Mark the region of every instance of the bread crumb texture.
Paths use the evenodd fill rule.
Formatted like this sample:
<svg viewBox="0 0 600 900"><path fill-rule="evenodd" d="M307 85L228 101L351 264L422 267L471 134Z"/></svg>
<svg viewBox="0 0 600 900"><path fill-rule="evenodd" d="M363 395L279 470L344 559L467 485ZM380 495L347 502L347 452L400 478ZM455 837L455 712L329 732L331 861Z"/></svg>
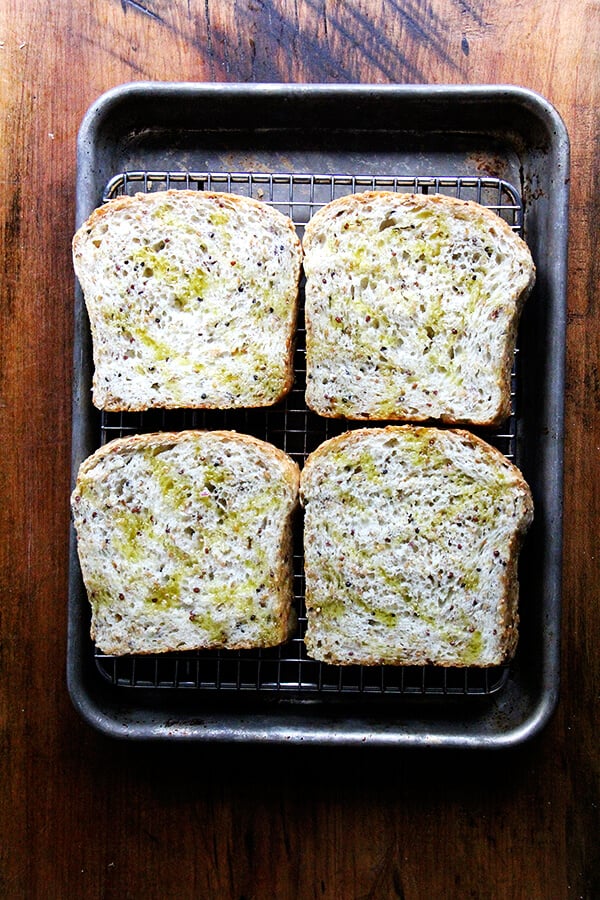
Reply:
<svg viewBox="0 0 600 900"><path fill-rule="evenodd" d="M476 203L438 195L416 195L385 192L370 192L339 198L318 211L306 227L304 241L306 284L307 373L307 405L323 416L357 419L420 421L435 419L450 423L497 424L510 413L510 376L521 308L535 281L535 269L529 248L498 215Z"/></svg>
<svg viewBox="0 0 600 900"><path fill-rule="evenodd" d="M305 642L310 657L334 664L395 665L489 666L503 663L513 655L517 643L518 607L517 563L521 541L534 516L531 493L519 470L494 448L466 431L406 425L354 430L325 442L309 457L302 473L300 493L305 510L305 561L307 624Z"/></svg>
<svg viewBox="0 0 600 900"><path fill-rule="evenodd" d="M269 205L238 195L181 190L171 190L114 199L92 213L73 239L74 267L83 291L92 333L94 365L93 402L104 410L141 410L153 407L225 408L271 406L288 392L293 382L292 355L302 250L291 220Z"/></svg>
<svg viewBox="0 0 600 900"><path fill-rule="evenodd" d="M112 654L142 653L201 648L243 648L278 645L288 639L296 625L292 586L291 518L297 502L299 469L285 453L260 440L231 432L189 432L150 434L118 439L106 445L82 463L71 499L82 573L92 610L92 636L100 650Z"/></svg>

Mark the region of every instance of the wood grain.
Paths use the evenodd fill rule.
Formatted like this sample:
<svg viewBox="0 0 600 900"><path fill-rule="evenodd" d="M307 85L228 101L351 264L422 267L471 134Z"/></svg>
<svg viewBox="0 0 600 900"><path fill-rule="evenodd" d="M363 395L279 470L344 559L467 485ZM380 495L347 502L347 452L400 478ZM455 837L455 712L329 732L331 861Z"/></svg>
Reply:
<svg viewBox="0 0 600 900"><path fill-rule="evenodd" d="M600 695L598 514L600 510L600 322L598 304L600 254L597 237L600 4L595 0L481 0L405 0L187 0L99 0L94 4L5 0L0 9L0 233L1 237L0 314L0 414L2 446L0 477L0 895L8 897L427 898L600 897L598 699ZM70 261L77 128L87 106L108 87L135 80L465 83L516 83L538 90L556 105L571 132L572 151L563 632L563 679L559 710L544 733L528 746L499 754L331 751L302 748L137 747L113 743L89 730L72 708L64 688L73 278Z"/></svg>

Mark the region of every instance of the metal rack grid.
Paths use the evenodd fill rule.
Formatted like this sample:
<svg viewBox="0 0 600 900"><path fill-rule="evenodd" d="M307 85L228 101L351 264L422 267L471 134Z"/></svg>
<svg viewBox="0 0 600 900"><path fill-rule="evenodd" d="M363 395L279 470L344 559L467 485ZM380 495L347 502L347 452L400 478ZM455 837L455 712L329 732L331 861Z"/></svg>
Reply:
<svg viewBox="0 0 600 900"><path fill-rule="evenodd" d="M340 667L319 663L307 657L303 639L306 626L301 528L297 528L294 558L294 597L299 616L298 631L288 644L276 648L236 651L198 651L142 656L114 657L95 652L96 665L102 677L121 688L200 690L221 695L279 696L294 699L333 698L337 699L419 697L467 697L492 695L502 688L508 677L508 667L452 669L433 667ZM445 194L475 201L495 211L518 233L523 233L523 210L518 191L505 180L487 177L413 177L244 172L133 172L116 174L104 189L103 202L125 194L172 189L211 190L242 194L269 203L293 219L299 234L317 209L336 198L359 191L378 190ZM200 429L233 429L267 440L284 450L302 466L307 455L323 441L350 428L363 427L365 423L321 418L307 409L304 400L305 378L305 335L301 301L295 352L295 384L286 399L272 408L237 410L152 410L142 413L101 413L99 443L128 434L165 430ZM517 351L512 375L511 414L500 430L485 432L485 438L509 458L515 460L517 411Z"/></svg>

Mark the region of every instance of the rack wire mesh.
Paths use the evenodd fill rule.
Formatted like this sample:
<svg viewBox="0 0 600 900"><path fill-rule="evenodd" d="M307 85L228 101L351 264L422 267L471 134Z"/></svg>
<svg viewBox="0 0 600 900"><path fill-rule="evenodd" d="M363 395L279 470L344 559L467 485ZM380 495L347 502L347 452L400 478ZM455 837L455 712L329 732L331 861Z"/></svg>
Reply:
<svg viewBox="0 0 600 900"><path fill-rule="evenodd" d="M118 657L95 652L96 665L102 676L117 688L195 690L222 695L276 697L301 700L333 698L340 699L418 697L480 697L497 693L508 679L508 667L475 668L331 666L307 658L303 637L306 627L300 526L295 540L294 567L294 596L299 619L298 630L290 642L278 648L232 651L219 650ZM411 193L438 193L476 201L501 216L517 234L523 231L523 208L519 193L511 183L492 177L410 177L301 173L132 171L115 175L105 186L103 202L118 196L170 189L214 190L240 194L270 203L293 220L299 234L316 210L332 200L357 191L382 190ZM199 429L233 429L266 440L283 449L302 466L308 454L325 440L353 427L364 427L364 423L321 418L307 409L304 400L305 378L305 335L301 301L296 340L294 386L286 399L272 408L237 410L152 410L141 413L101 413L99 443L129 434L166 430ZM485 432L485 438L513 461L516 457L518 349L512 374L511 415L499 430Z"/></svg>

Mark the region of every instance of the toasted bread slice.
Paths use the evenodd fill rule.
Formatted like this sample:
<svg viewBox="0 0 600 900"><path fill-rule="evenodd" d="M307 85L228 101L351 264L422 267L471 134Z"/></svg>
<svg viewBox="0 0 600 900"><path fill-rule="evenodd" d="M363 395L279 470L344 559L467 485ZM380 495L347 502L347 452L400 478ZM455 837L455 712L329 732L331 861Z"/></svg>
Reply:
<svg viewBox="0 0 600 900"><path fill-rule="evenodd" d="M291 220L267 204L237 195L184 190L173 190L116 198L92 213L73 239L74 266L84 294L92 332L94 365L93 403L107 411L140 410L151 408L225 408L270 406L287 394L293 382L292 357L302 250Z"/></svg>
<svg viewBox="0 0 600 900"><path fill-rule="evenodd" d="M323 416L357 419L418 421L439 420L449 423L498 424L510 413L510 379L520 310L534 283L535 269L528 246L498 215L478 204L439 195L417 195L370 191L337 199L318 211L306 227L304 241L306 282L307 406Z"/></svg>
<svg viewBox="0 0 600 900"><path fill-rule="evenodd" d="M71 499L82 573L92 609L92 636L100 650L110 654L144 653L203 648L234 649L273 646L288 640L297 620L292 607L291 519L297 500L299 469L285 453L258 439L228 431L188 432L135 435L109 442L82 463Z"/></svg>
<svg viewBox="0 0 600 900"><path fill-rule="evenodd" d="M318 660L341 665L362 664L468 666L487 667L508 661L517 644L518 608L517 566L520 544L534 514L531 493L519 470L494 448L466 431L406 425L354 430L325 442L308 459L301 475L301 500L305 507L305 559L307 626L305 640L308 654Z"/></svg>

